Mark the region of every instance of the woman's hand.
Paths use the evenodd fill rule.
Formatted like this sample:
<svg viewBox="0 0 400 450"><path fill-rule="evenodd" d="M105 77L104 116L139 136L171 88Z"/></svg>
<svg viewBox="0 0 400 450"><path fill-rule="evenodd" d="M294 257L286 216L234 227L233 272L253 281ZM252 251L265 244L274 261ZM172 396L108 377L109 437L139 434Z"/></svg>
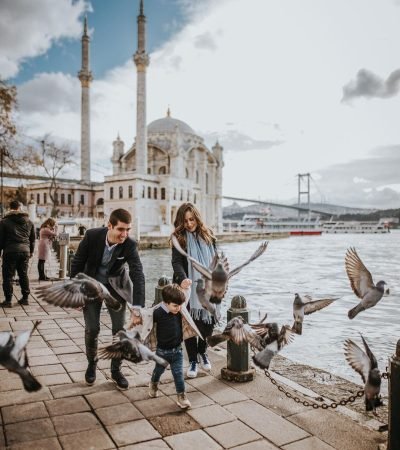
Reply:
<svg viewBox="0 0 400 450"><path fill-rule="evenodd" d="M188 289L190 288L192 284L192 280L191 280L187 278L185 279L181 282L180 287L183 289Z"/></svg>

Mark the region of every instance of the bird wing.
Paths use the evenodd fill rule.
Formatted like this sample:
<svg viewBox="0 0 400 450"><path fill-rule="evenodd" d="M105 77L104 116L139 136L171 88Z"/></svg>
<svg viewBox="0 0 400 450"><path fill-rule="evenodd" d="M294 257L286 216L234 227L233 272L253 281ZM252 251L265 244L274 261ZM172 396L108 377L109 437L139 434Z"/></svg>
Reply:
<svg viewBox="0 0 400 450"><path fill-rule="evenodd" d="M261 339L253 329L247 324L243 323L243 321L235 321L232 326L228 328L229 322L228 322L227 326L222 334L229 334L231 339L234 343L238 345L244 342L248 342L251 345L257 348L261 346Z"/></svg>
<svg viewBox="0 0 400 450"><path fill-rule="evenodd" d="M132 346L129 340L125 339L124 340L116 342L105 347L99 350L98 355L100 359L125 359L127 354L132 353Z"/></svg>
<svg viewBox="0 0 400 450"><path fill-rule="evenodd" d="M253 254L246 262L229 272L228 277L228 279L240 272L242 269L244 267L256 259L264 253L267 248L268 245L268 241L264 241Z"/></svg>
<svg viewBox="0 0 400 450"><path fill-rule="evenodd" d="M205 267L185 252L180 245L178 240L174 234L172 234L171 237L171 241L176 250L188 259L196 270L205 277L211 280L211 273L209 269Z"/></svg>
<svg viewBox="0 0 400 450"><path fill-rule="evenodd" d="M210 303L210 297L206 292L206 290L204 286L205 284L203 279L198 279L197 282L196 291L199 301L204 309L211 313L209 314L215 315L216 311L216 307L214 304Z"/></svg>
<svg viewBox="0 0 400 450"><path fill-rule="evenodd" d="M84 306L88 298L83 289L82 288L84 283L88 281L74 278L66 281L56 283L46 286L41 286L36 289L37 296L48 303L56 306L76 308Z"/></svg>
<svg viewBox="0 0 400 450"><path fill-rule="evenodd" d="M8 343L10 339L11 336L12 338L12 334L9 332L0 332L0 348L4 348Z"/></svg>
<svg viewBox="0 0 400 450"><path fill-rule="evenodd" d="M25 349L33 332L42 321L35 321L31 330L24 331L18 335L15 339L14 345L12 350L10 354L21 366L25 366L26 355L25 354Z"/></svg>
<svg viewBox="0 0 400 450"><path fill-rule="evenodd" d="M345 258L345 264L346 272L350 281L351 287L353 291L358 297L362 299L369 290L374 287L372 276L361 260L356 251L355 248L348 248Z"/></svg>
<svg viewBox="0 0 400 450"><path fill-rule="evenodd" d="M350 339L346 339L344 345L345 355L346 359L349 364L354 370L360 374L364 382L365 383L368 378L368 374L370 369L370 361L366 353L356 344Z"/></svg>
<svg viewBox="0 0 400 450"><path fill-rule="evenodd" d="M360 334L361 338L363 342L366 352L367 355L370 361L370 368L373 369L378 368L377 360L376 359L374 355L370 349L366 341L361 333Z"/></svg>
<svg viewBox="0 0 400 450"><path fill-rule="evenodd" d="M293 342L294 338L295 338L296 334L291 328L291 327L287 325L283 325L279 334L278 339L278 348L281 349L285 346Z"/></svg>
<svg viewBox="0 0 400 450"><path fill-rule="evenodd" d="M336 300L334 299L328 298L316 300L312 300L310 296L306 296L304 297L308 300L307 301L304 305L304 314L307 315L317 311L324 308L328 306Z"/></svg>

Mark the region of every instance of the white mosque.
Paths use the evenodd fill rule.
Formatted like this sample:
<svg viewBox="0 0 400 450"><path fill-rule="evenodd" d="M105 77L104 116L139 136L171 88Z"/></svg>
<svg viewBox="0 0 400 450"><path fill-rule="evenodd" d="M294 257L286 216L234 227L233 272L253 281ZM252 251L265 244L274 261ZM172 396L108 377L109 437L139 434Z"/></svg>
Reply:
<svg viewBox="0 0 400 450"><path fill-rule="evenodd" d="M133 57L137 72L136 115L136 138L126 151L124 142L118 136L114 142L111 161L113 170L111 175L105 176L104 183L94 183L90 181L90 84L92 76L89 66L89 41L86 19L82 39L82 67L78 75L82 86L81 115L81 183L59 183L58 208L62 217L94 217L106 219L114 208L125 208L133 214L135 226L143 233L167 235L171 232L176 211L183 202L189 201L195 204L201 212L205 222L217 232L222 232L222 188L223 148L218 142L210 149L205 145L203 138L195 134L194 130L186 123L173 117L169 109L165 117L154 121L147 125L146 116L146 71L150 61L145 44L146 18L141 0L138 18L138 43L137 50ZM31 184L28 188L29 198L37 203L38 210L45 208L48 204L48 183Z"/></svg>

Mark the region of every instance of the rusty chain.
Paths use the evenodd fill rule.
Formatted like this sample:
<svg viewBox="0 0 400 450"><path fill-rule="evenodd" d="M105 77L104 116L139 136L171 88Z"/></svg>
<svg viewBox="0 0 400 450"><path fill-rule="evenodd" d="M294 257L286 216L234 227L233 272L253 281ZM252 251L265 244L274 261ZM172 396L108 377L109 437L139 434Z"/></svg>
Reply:
<svg viewBox="0 0 400 450"><path fill-rule="evenodd" d="M390 375L388 371L388 367L387 365L385 369L386 371L387 372L382 372L381 374L381 378L385 379L389 379Z"/></svg>
<svg viewBox="0 0 400 450"><path fill-rule="evenodd" d="M278 390L286 395L286 397L293 399L296 403L300 403L307 407L310 406L316 409L320 408L325 409L331 408L334 409L341 405L343 406L349 403L353 403L356 399L365 395L363 390L358 391L356 394L352 395L345 399L343 399L338 402L333 402L329 404L323 402L320 404L311 401L303 400L296 396L292 394L288 391L272 377L268 370L264 368L264 372L266 376L271 382L274 385L278 388Z"/></svg>

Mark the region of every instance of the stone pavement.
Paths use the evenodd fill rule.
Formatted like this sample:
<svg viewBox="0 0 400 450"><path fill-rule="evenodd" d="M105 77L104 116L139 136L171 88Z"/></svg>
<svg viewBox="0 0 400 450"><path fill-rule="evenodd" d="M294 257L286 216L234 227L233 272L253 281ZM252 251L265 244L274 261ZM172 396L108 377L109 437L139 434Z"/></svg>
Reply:
<svg viewBox="0 0 400 450"><path fill-rule="evenodd" d="M289 399L267 380L264 373L258 372L254 381L245 383L230 383L220 379L220 370L226 363L225 350L219 349L209 351L214 370L210 374L200 373L198 378L185 380L192 408L183 413L175 402L174 386L170 370L166 371L162 380L160 398L149 399L147 387L154 363L136 365L124 362L123 371L130 383L129 391L119 391L110 380L109 361L100 361L96 384L90 388L83 382L86 365L84 350L84 330L82 313L48 305L37 300L33 293L29 306L21 307L14 300L12 309L0 309L0 331L19 331L30 329L34 320L42 320L28 346L29 361L32 372L44 386L40 391L30 394L23 390L20 378L0 367L0 448L17 450L29 447L35 449L156 449L194 450L230 448L245 450L376 450L379 443L386 441L387 435L360 424L345 412L308 408ZM100 345L111 342L110 319L105 311L101 316ZM37 285L36 262L31 268L32 289ZM15 286L16 298L20 298L19 286ZM288 381L289 390L294 393L295 386Z"/></svg>

